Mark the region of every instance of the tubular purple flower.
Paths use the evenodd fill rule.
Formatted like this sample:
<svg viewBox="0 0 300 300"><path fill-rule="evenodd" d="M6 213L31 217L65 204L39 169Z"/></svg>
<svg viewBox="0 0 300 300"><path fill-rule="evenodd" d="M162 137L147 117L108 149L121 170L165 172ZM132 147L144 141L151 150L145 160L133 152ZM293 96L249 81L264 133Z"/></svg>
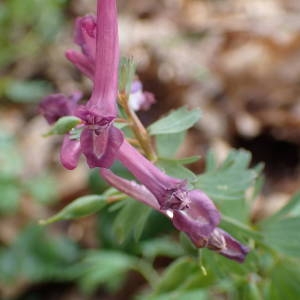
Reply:
<svg viewBox="0 0 300 300"><path fill-rule="evenodd" d="M81 149L85 156L90 167L110 167L114 161L115 155L123 141L123 135L120 131L113 127L112 123L117 114L118 71L119 57L118 27L117 18L117 9L115 0L97 0L97 20L95 28L92 17L87 17L78 21L78 25L82 30L77 33L76 41L81 44L84 54L92 59L93 54L92 39L96 33L96 48L95 69L93 91L91 97L85 106L80 106L74 114L83 120L85 125L80 138Z"/></svg>
<svg viewBox="0 0 300 300"><path fill-rule="evenodd" d="M118 75L119 53L117 9L115 0L97 0L97 20L92 15L77 19L76 28L75 42L81 46L82 53L78 53L74 51L68 52L66 56L74 58L78 67L85 70L94 80L92 95L85 105L63 110L63 114L74 115L78 117L82 120L80 140L80 147L78 147L78 140L72 140L69 136L65 137L61 151L61 161L66 168L71 169L76 167L80 153L84 154L90 167L103 167L107 168L112 165L116 154L123 141L123 134L111 124L116 117L117 111ZM57 114L57 110L47 103L44 108L46 116L49 109L48 119L54 120L55 114L51 112L54 110ZM65 101L57 107L61 109Z"/></svg>
<svg viewBox="0 0 300 300"><path fill-rule="evenodd" d="M149 206L170 218L173 224L177 229L186 233L190 238L197 248L201 248L206 247L211 250L215 251L224 256L240 263L244 261L249 249L241 244L226 232L221 229L216 227L219 222L219 214L211 201L204 193L199 190L193 190L188 193L191 200L189 207L182 210L162 210L161 207L156 198L144 185L137 184L136 182L127 180L116 175L109 170L100 168L100 175L112 186L131 197ZM213 220L213 224L209 224L209 220Z"/></svg>
<svg viewBox="0 0 300 300"><path fill-rule="evenodd" d="M75 33L74 42L81 47L81 53L77 51L71 50L66 51L66 57L81 71L87 76L91 79L93 79L95 71L96 51L96 30L97 24L95 16L90 15L82 17L76 19L75 28Z"/></svg>
<svg viewBox="0 0 300 300"><path fill-rule="evenodd" d="M86 107L93 110L98 109L98 114L101 110L101 114L105 116L116 116L117 110L118 76L119 54L118 26L117 17L117 8L115 0L97 0L97 18L90 15L77 19L75 27L75 36L74 40L81 48L82 53L72 50L67 51L66 56L73 63L84 73L94 81L92 96L87 103Z"/></svg>
<svg viewBox="0 0 300 300"><path fill-rule="evenodd" d="M173 223L176 228L181 231L187 233L195 245L200 248L205 247L210 236L215 227L219 224L220 220L220 214L213 203L206 194L199 190L192 190L188 192L188 196L190 203L188 207L184 209L180 210L173 210Z"/></svg>
<svg viewBox="0 0 300 300"><path fill-rule="evenodd" d="M116 0L98 0L97 11L96 43L95 77L92 95L87 104L88 107L95 107L101 109L101 113L106 116L116 116L117 112L117 106L116 102L118 90L118 76L119 54L118 28Z"/></svg>
<svg viewBox="0 0 300 300"><path fill-rule="evenodd" d="M133 198L149 206L158 211L160 211L160 207L159 204L154 196L145 186L138 184L134 181L130 181L120 177L116 175L111 171L107 169L100 168L100 173L103 178L112 186L116 188L120 191Z"/></svg>
<svg viewBox="0 0 300 300"><path fill-rule="evenodd" d="M65 56L66 54L66 58L70 61L83 73L92 80L94 79L94 65L92 65L86 57L82 53L72 50L67 50Z"/></svg>
<svg viewBox="0 0 300 300"><path fill-rule="evenodd" d="M107 168L111 166L114 162L116 153L122 143L124 138L122 132L113 126L112 123L114 116L110 116L104 117L98 113L98 109L88 109L82 105L77 111L76 115L84 121L85 125L80 137L80 141L82 152L86 156L87 162L90 168L99 167L103 167Z"/></svg>
<svg viewBox="0 0 300 300"><path fill-rule="evenodd" d="M172 209L181 209L189 205L189 200L187 197L187 188L186 181L168 176L142 155L125 140L117 153L117 157L121 162L142 184L146 186L151 193L155 196L163 210Z"/></svg>
<svg viewBox="0 0 300 300"><path fill-rule="evenodd" d="M94 15L88 15L83 17L79 17L76 19L75 28L75 33L74 42L81 47L82 53L87 56L86 57L90 59L91 63L95 63L96 51L96 31L97 23L96 19Z"/></svg>
<svg viewBox="0 0 300 300"><path fill-rule="evenodd" d="M118 152L117 157L121 162L139 181L143 185L154 195L158 202L160 211L165 211L171 214L173 223L176 228L189 234L193 241L198 247L202 246L198 243L205 241L205 245L209 237L220 221L220 215L212 201L200 190L189 190L185 181L167 175L148 160L126 141L124 141Z"/></svg>

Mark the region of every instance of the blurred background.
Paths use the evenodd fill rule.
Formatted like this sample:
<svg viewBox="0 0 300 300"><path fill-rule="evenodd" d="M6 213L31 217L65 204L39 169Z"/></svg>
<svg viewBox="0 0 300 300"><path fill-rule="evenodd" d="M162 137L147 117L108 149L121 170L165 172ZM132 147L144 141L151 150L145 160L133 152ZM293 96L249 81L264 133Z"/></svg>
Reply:
<svg viewBox="0 0 300 300"><path fill-rule="evenodd" d="M213 148L220 159L224 158L231 147L249 149L253 154L253 163L265 162L265 184L262 195L257 199L252 218L257 220L277 210L300 188L300 2L296 0L165 0L158 1L140 0L119 0L120 21L120 36L122 55L133 56L137 64L137 72L146 90L154 93L158 102L149 111L138 114L146 125L172 109L184 105L191 108L200 107L202 112L201 121L188 135L178 155L204 155L209 148ZM63 170L58 161L60 137L43 138L42 134L48 131L48 125L37 112L37 105L44 96L53 92L70 93L75 90L81 90L89 97L91 85L64 57L65 49L74 48L72 39L74 18L95 11L96 0L1 0L0 5L0 293L1 299L130 299L130 295L143 284L143 280L135 274L130 274L124 279L126 283L113 295L99 288L91 288L86 280L76 280L77 269L75 263L86 249L114 248L114 242L110 234L110 215L94 216L71 222L63 222L44 228L38 226L36 221L48 217L77 197L93 192L101 192L104 187L96 172L90 172L83 163L73 172ZM201 172L205 164L201 161L192 165L193 171ZM83 294L82 289L92 291L89 296Z"/></svg>

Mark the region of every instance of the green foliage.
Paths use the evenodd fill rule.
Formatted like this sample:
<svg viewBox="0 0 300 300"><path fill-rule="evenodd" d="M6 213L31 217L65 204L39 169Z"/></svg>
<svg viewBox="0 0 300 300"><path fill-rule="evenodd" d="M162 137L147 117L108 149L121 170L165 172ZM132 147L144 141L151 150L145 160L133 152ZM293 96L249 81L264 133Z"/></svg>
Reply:
<svg viewBox="0 0 300 300"><path fill-rule="evenodd" d="M249 152L242 150L234 150L230 152L225 161L218 165L214 156L211 152L206 159L206 170L203 174L199 175L197 180L194 184L195 188L198 188L202 190L220 206L222 212L240 220L244 220L247 218L249 211L249 203L247 203L245 198L246 192L250 187L254 188L256 181L259 177L262 167L260 165L255 168L249 168L251 157Z"/></svg>
<svg viewBox="0 0 300 300"><path fill-rule="evenodd" d="M10 80L5 86L4 91L5 96L9 99L14 102L23 103L38 102L43 97L50 93L52 90L51 86L47 82L39 80L25 81Z"/></svg>
<svg viewBox="0 0 300 300"><path fill-rule="evenodd" d="M186 280L188 280L191 275L199 270L199 266L197 265L196 261L192 259L187 257L182 257L184 258L179 259L166 269L163 274L161 278L155 289L155 294L161 294L179 289L183 285L184 285Z"/></svg>
<svg viewBox="0 0 300 300"><path fill-rule="evenodd" d="M40 221L41 225L46 225L52 223L63 220L76 219L84 217L93 214L97 212L107 205L107 197L98 195L89 195L78 198L65 207L58 213L52 217L44 221Z"/></svg>
<svg viewBox="0 0 300 300"><path fill-rule="evenodd" d="M0 44L4 46L0 50L0 66L5 67L14 61L25 57L29 57L37 53L42 50L42 46L52 41L60 28L63 21L62 9L67 1L63 0L28 0L24 1L14 0L9 0L1 4L0 11Z"/></svg>
<svg viewBox="0 0 300 300"><path fill-rule="evenodd" d="M78 248L69 240L66 237L62 238L53 237L46 233L44 229L40 227L29 226L24 230L10 247L0 249L0 281L8 284L12 284L17 281L23 279L34 281L49 280L64 281L73 279L82 272L78 269L77 269L74 264L79 258L80 252Z"/></svg>
<svg viewBox="0 0 300 300"><path fill-rule="evenodd" d="M37 203L40 203L46 205L50 205L56 202L58 198L57 189L58 184L57 183L56 179L53 174L49 174L45 173L46 174L40 174L39 176L28 179L23 185L25 189L33 198Z"/></svg>
<svg viewBox="0 0 300 300"><path fill-rule="evenodd" d="M16 213L19 207L19 203L21 195L21 189L19 189L16 185L16 184L15 180L0 178L0 214L10 215Z"/></svg>
<svg viewBox="0 0 300 300"><path fill-rule="evenodd" d="M189 111L184 107L176 110L172 112L167 116L155 122L150 126L148 128L150 134L153 135L172 134L176 133L180 133L190 128L198 122L200 118L200 114L199 110L193 110Z"/></svg>
<svg viewBox="0 0 300 300"><path fill-rule="evenodd" d="M268 274L269 276L270 285L269 285L264 299L270 300L291 299L298 299L300 292L300 277L299 264L287 261L282 261L275 265L272 273Z"/></svg>
<svg viewBox="0 0 300 300"><path fill-rule="evenodd" d="M80 284L84 291L90 292L97 288L101 284L105 284L109 288L113 290L119 287L128 271L134 269L138 263L138 259L136 258L117 251L105 251L91 251L87 252L85 257L83 261L83 266L84 272L80 279Z"/></svg>
<svg viewBox="0 0 300 300"><path fill-rule="evenodd" d="M113 227L117 240L121 243L128 239L133 232L135 240L139 239L143 231L146 222L152 209L132 199L128 199L122 207L120 211L115 219ZM133 215L134 212L134 217Z"/></svg>
<svg viewBox="0 0 300 300"><path fill-rule="evenodd" d="M178 149L183 142L186 134L186 130L181 132L172 134L161 134L156 136L156 146L158 154L161 157L173 157L176 153Z"/></svg>
<svg viewBox="0 0 300 300"><path fill-rule="evenodd" d="M298 231L300 227L300 194L296 194L290 201L290 202L274 215L267 219L261 223L261 228L265 243L270 247L273 248L282 254L289 256L300 258L300 243Z"/></svg>
<svg viewBox="0 0 300 300"><path fill-rule="evenodd" d="M143 256L152 260L157 257L160 256L164 256L174 258L176 258L184 255L185 253L184 249L181 244L178 244L178 242L168 237L160 237L156 238L153 238L149 240L143 242L142 241L140 245Z"/></svg>
<svg viewBox="0 0 300 300"><path fill-rule="evenodd" d="M58 120L56 122L52 127L49 132L44 135L46 137L52 135L58 134L59 135L63 135L67 133L72 129L81 123L81 119L78 118L73 116L66 116L62 117Z"/></svg>
<svg viewBox="0 0 300 300"><path fill-rule="evenodd" d="M149 300L206 300L210 299L208 294L207 291L198 289L199 290L195 290L187 291L176 290L172 292L161 294L157 296L153 296L147 297L144 299Z"/></svg>
<svg viewBox="0 0 300 300"><path fill-rule="evenodd" d="M252 185L259 174L259 170L253 169L248 169L251 158L250 153L243 150L238 150L231 152L223 163L219 166L216 165L216 161L210 154L205 173L199 175L195 187L202 189L216 202L229 201L240 201L244 199L246 190Z"/></svg>
<svg viewBox="0 0 300 300"><path fill-rule="evenodd" d="M105 210L110 196L122 196L114 190L104 191L109 187L99 178L98 171L94 170L90 180L91 187L96 195L85 196L75 200L47 222L65 219L75 219L101 211L98 217L98 225L100 232L102 250L88 251L82 250L65 236L53 237L44 227L30 226L21 232L12 244L0 246L0 285L6 284L11 285L21 282L69 281L78 282L84 291L91 292L103 285L112 291L117 290L124 282L127 272L133 270L141 273L153 289L142 295L141 299L162 300L189 300L216 299L245 300L250 299L261 300L298 299L300 292L300 263L299 259L300 247L298 232L300 225L300 194L296 196L276 214L256 225L252 225L249 217L251 210L251 200L259 193L262 183L260 176L261 166L249 168L251 157L245 150L232 151L224 162L219 164L211 151L207 156L205 173L197 176L183 165L197 161L198 157L173 159L186 136L186 131L198 122L200 115L198 110L191 111L181 107L149 126L149 132L155 139L158 156L157 165L170 175L188 180L190 185L203 190L212 198L223 213L222 228L227 229L232 235L252 248L244 264L238 264L206 249L200 251L194 247L184 234L179 235L171 226L169 220L132 199L122 199L109 210ZM0 4L0 62L0 66L7 69L20 59L32 59L45 52L45 46L53 42L63 21L63 9L68 0L10 0ZM27 196L42 204L51 204L56 198L56 179L47 172L24 179L24 164L15 139L11 136L0 132L0 216L18 213L20 200ZM34 79L27 81L3 77L0 81L0 95L12 101L25 104L35 102L51 91L51 85L44 81ZM135 69L132 59L122 59L120 66L120 89L129 93ZM78 124L78 119L61 119L54 128L52 133L65 134ZM153 262L161 268L164 266L156 263L163 257L175 259L158 277L152 266ZM128 173L114 165L122 176L128 178ZM78 137L80 132L75 130L73 135Z"/></svg>
<svg viewBox="0 0 300 300"><path fill-rule="evenodd" d="M196 180L197 178L195 174L191 171L182 165L183 164L179 161L173 160L175 161L163 159L159 159L157 163L157 165L167 173L172 176L183 179L187 179L190 182L192 182Z"/></svg>
<svg viewBox="0 0 300 300"><path fill-rule="evenodd" d="M1 130L0 133L0 152L1 170L0 177L3 178L13 178L19 176L22 171L23 165L23 161L17 146L16 143L15 139L11 136L5 133Z"/></svg>
<svg viewBox="0 0 300 300"><path fill-rule="evenodd" d="M25 166L17 145L15 139L7 134L0 132L0 160L2 164L1 166L0 181L0 214L13 214L18 212L20 200L28 194L37 202L45 204L51 204L57 200L57 192L56 194L57 186L56 179L50 174L46 173L37 175L33 177L24 179L23 175Z"/></svg>

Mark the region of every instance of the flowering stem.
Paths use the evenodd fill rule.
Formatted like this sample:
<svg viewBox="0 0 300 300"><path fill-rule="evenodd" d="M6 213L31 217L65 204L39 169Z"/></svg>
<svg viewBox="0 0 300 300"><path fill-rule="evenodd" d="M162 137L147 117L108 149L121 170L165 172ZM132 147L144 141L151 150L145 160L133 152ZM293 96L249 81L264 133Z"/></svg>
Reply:
<svg viewBox="0 0 300 300"><path fill-rule="evenodd" d="M119 94L119 101L121 105L124 109L127 116L129 120L129 123L135 136L148 159L154 162L158 159L155 152L152 146L151 140L149 136L147 131L135 113L130 107L128 104L129 103L127 94L123 92Z"/></svg>

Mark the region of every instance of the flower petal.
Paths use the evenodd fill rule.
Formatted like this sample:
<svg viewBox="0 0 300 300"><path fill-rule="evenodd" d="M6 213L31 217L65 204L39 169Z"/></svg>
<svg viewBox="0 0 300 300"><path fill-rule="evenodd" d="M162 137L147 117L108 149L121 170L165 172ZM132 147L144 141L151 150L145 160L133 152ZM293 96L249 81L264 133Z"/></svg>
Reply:
<svg viewBox="0 0 300 300"><path fill-rule="evenodd" d="M144 111L148 110L151 106L153 104L156 102L155 98L153 94L149 92L144 92L142 83L138 80L136 80L132 83L131 88L131 92L129 98L129 106L135 111L144 110Z"/></svg>
<svg viewBox="0 0 300 300"><path fill-rule="evenodd" d="M122 144L119 151L117 155L118 160L134 175L139 182L146 186L151 193L155 196L162 207L166 208L165 202L167 202L174 192L178 189L182 189L186 186L186 182L183 180L171 177L166 174L146 158L136 149L125 140Z"/></svg>
<svg viewBox="0 0 300 300"><path fill-rule="evenodd" d="M111 167L115 159L115 157L124 139L122 132L114 127L111 124L95 133L95 130L87 128L82 132L80 140L82 150L84 155L86 156L87 162L90 168L98 167L107 168Z"/></svg>
<svg viewBox="0 0 300 300"><path fill-rule="evenodd" d="M116 175L108 169L100 168L100 173L103 178L112 186L131 197L151 207L156 210L161 212L160 207L157 201L157 200L151 192L143 185L138 184L134 181L130 181L126 179L120 177Z"/></svg>
<svg viewBox="0 0 300 300"><path fill-rule="evenodd" d="M83 54L84 54L89 58L91 63L95 63L96 43L96 27L97 25L95 16L91 15L87 15L87 16L77 18L76 20L75 29L75 35L74 40L76 44L77 44L81 47Z"/></svg>
<svg viewBox="0 0 300 300"><path fill-rule="evenodd" d="M83 54L73 50L67 50L65 54L67 59L71 62L83 73L92 80L94 79L94 75L95 69L94 64L92 64L88 58L84 55Z"/></svg>
<svg viewBox="0 0 300 300"><path fill-rule="evenodd" d="M216 228L211 235L208 241L208 243L207 247L212 250L216 251L220 254L226 257L234 260L241 263L244 261L246 256L250 250L249 248L243 245L226 232L219 228Z"/></svg>
<svg viewBox="0 0 300 300"><path fill-rule="evenodd" d="M65 135L62 145L60 153L60 160L63 166L67 169L72 170L76 168L78 164L79 159L81 152L80 141L78 140L74 140L70 139L69 135Z"/></svg>
<svg viewBox="0 0 300 300"><path fill-rule="evenodd" d="M173 223L176 228L186 233L191 239L196 246L200 248L205 247L210 236L213 231L220 221L220 215L218 211L213 203L208 197L208 196L199 190L193 190L188 192L188 196L190 200L189 205L186 209L173 211Z"/></svg>
<svg viewBox="0 0 300 300"><path fill-rule="evenodd" d="M89 101L89 105L96 106L100 109L103 115L116 115L117 111L116 98L117 100L118 84L119 55L118 25L117 10L116 0L98 0L97 5L96 52L95 71L93 91L92 95Z"/></svg>

